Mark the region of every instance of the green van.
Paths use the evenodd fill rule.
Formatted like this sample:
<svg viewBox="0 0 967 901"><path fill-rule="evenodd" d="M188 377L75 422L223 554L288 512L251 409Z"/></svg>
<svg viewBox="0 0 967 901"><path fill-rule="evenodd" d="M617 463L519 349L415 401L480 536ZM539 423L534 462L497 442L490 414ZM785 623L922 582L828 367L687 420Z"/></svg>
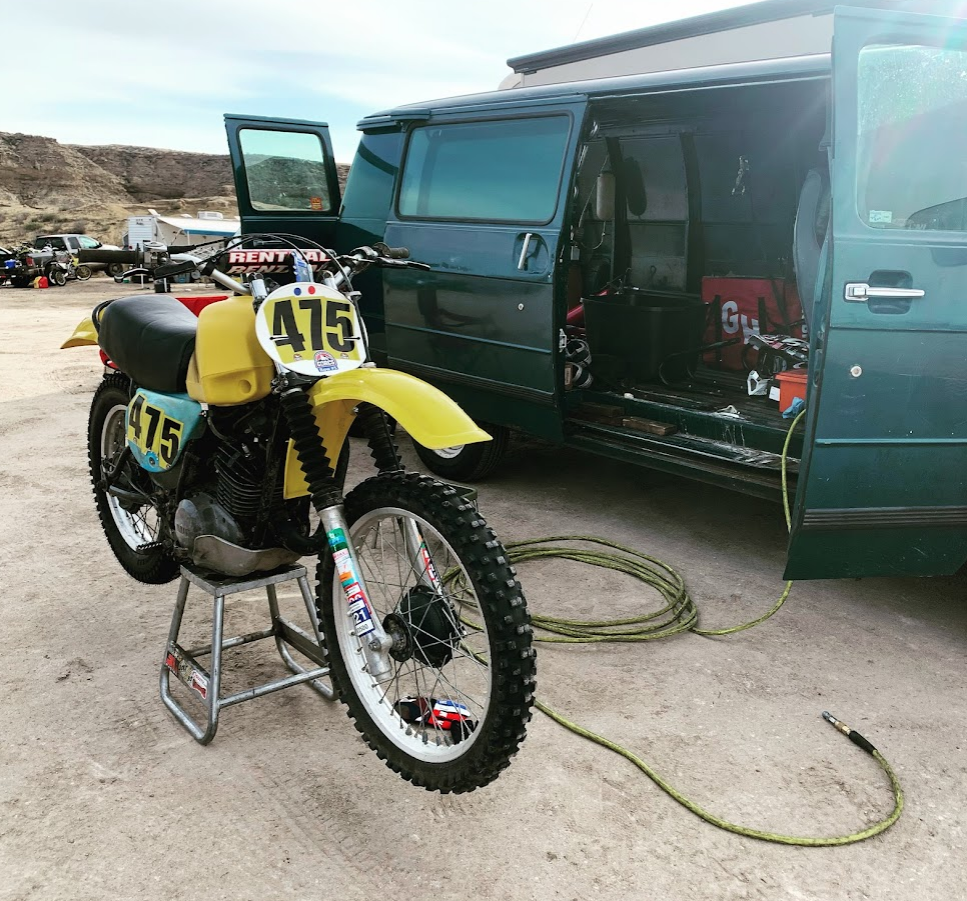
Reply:
<svg viewBox="0 0 967 901"><path fill-rule="evenodd" d="M967 557L967 22L882 9L836 9L832 53L510 89L407 106L367 117L342 198L327 129L321 122L226 116L243 231L296 233L341 250L378 241L406 248L431 271L374 271L360 287L376 362L418 375L446 391L495 437L490 444L420 452L429 468L447 479L474 479L494 469L513 431L762 496L779 497L783 449L798 395L805 400L806 415L786 453L795 499L787 578L953 574Z"/></svg>

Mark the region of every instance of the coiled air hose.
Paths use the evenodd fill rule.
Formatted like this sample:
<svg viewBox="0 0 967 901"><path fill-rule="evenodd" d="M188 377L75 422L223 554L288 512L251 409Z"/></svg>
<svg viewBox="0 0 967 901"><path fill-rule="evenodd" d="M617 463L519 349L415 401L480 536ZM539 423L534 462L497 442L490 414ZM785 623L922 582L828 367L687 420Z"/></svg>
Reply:
<svg viewBox="0 0 967 901"><path fill-rule="evenodd" d="M727 636L753 627L772 617L788 598L793 582L787 582L779 598L765 614L749 622L724 629L703 629L698 626L698 610L685 585L683 577L672 567L655 558L604 539L591 536L557 536L506 544L508 555L514 564L552 557L563 558L625 573L654 588L666 602L661 609L637 616L610 620L571 620L536 614L532 615L532 626L548 634L535 636L536 641L562 643L622 642L650 641L686 632L707 636ZM572 732L598 744L629 760L674 800L711 825L733 833L774 843L802 846L837 846L851 844L882 833L898 820L903 808L903 794L898 778L883 755L861 735L824 711L823 717L860 747L872 755L889 778L895 805L890 814L867 828L847 835L827 837L802 837L764 831L729 822L711 813L686 797L667 782L650 766L628 749L573 722L537 699L535 706L552 719ZM793 421L788 431L782 453L782 493L787 529L792 528L788 493L787 458L792 435L804 414L803 410ZM610 548L614 553L594 549L554 546L559 541L579 542Z"/></svg>

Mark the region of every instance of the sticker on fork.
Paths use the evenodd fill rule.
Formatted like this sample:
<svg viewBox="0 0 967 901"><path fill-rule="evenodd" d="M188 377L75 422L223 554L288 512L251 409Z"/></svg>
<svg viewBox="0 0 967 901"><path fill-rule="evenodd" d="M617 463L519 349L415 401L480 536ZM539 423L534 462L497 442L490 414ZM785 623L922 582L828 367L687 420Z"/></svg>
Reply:
<svg viewBox="0 0 967 901"><path fill-rule="evenodd" d="M354 623L354 629L357 636L362 637L375 630L371 606L361 586L359 578L354 568L352 556L348 548L347 537L343 529L337 528L328 532L327 537L332 550L335 567L348 604L348 611Z"/></svg>
<svg viewBox="0 0 967 901"><path fill-rule="evenodd" d="M441 590L441 583L428 550L425 540L421 538L419 553L421 561L424 568L424 572L428 575L432 586L435 590Z"/></svg>

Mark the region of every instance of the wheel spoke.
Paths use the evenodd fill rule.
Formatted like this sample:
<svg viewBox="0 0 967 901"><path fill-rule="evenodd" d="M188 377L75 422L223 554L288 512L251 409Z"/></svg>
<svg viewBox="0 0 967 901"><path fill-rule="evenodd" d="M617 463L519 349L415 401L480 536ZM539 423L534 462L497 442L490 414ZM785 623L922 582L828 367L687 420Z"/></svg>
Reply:
<svg viewBox="0 0 967 901"><path fill-rule="evenodd" d="M374 612L382 621L392 613L406 631L407 658L393 661L392 672L380 680L364 677L355 684L366 701L370 716L383 724L381 729L415 756L432 760L456 754L461 743L472 744L472 735L455 744L452 733L433 716L432 702L449 701L464 705L478 722L485 718L492 674L472 646L481 643L484 654L490 643L482 625L469 634L461 619L464 609L478 609L472 584L459 559L445 539L429 523L398 510L378 511L353 531L352 540ZM440 587L442 573L452 574L442 585L442 591L431 591L430 565L412 551L406 532L410 522L418 529L437 577L431 582ZM361 639L353 634L349 620L337 606L337 638L347 656L356 656ZM419 715L408 723L397 703L407 699L418 705ZM332 587L339 606L344 603L337 578ZM440 667L430 663L435 653L444 661Z"/></svg>
<svg viewBox="0 0 967 901"><path fill-rule="evenodd" d="M467 791L491 781L506 765L523 736L532 701L533 667L527 613L504 553L485 523L454 508L451 489L423 475L379 475L362 483L346 498L347 530L365 580L372 609L392 643L382 676L372 676L362 662L367 635L359 636L346 612L341 587L330 557L321 559L319 608L329 640L332 671L360 731L393 769L420 786L447 791Z"/></svg>

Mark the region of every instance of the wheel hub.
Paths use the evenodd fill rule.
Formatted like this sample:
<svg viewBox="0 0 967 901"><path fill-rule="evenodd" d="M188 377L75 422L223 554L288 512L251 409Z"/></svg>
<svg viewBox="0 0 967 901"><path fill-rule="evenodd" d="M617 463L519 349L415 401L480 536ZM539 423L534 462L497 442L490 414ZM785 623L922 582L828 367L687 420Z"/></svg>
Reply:
<svg viewBox="0 0 967 901"><path fill-rule="evenodd" d="M389 652L396 661L405 662L415 656L423 664L440 669L451 660L460 635L452 608L446 600L427 586L419 585L407 590L393 612L387 615L383 622L384 629L393 642Z"/></svg>

